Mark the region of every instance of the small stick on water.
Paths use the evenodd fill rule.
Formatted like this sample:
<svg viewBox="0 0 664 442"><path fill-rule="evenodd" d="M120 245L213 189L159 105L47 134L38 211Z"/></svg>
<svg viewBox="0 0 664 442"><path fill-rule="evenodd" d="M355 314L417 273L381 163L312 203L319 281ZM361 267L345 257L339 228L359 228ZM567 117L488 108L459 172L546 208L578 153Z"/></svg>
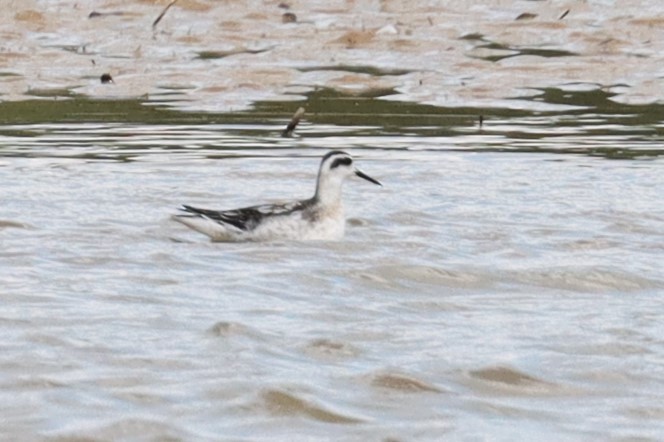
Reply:
<svg viewBox="0 0 664 442"><path fill-rule="evenodd" d="M92 11L88 16L89 19L101 17L112 16L121 16L125 15L125 12L120 11L114 12L102 12Z"/></svg>
<svg viewBox="0 0 664 442"><path fill-rule="evenodd" d="M162 19L166 13L178 0L173 0L167 5L161 13L154 21L152 25L153 30Z"/></svg>
<svg viewBox="0 0 664 442"><path fill-rule="evenodd" d="M296 128L305 112L305 108L301 107L300 106L294 114L291 120L287 126L284 130L281 135L283 137L291 137L295 129Z"/></svg>
<svg viewBox="0 0 664 442"><path fill-rule="evenodd" d="M563 15L560 15L558 19L560 20L566 17L570 11L570 9L568 9L561 14Z"/></svg>

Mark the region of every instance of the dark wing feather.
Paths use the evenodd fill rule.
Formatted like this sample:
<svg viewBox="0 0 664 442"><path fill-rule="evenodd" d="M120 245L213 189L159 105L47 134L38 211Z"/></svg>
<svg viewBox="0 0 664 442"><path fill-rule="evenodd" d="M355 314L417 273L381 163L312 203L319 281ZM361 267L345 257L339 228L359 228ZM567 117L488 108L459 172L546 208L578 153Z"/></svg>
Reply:
<svg viewBox="0 0 664 442"><path fill-rule="evenodd" d="M204 209L183 205L182 210L196 215L203 216L212 220L232 225L241 230L249 230L257 224L260 216L256 211L250 208L223 211Z"/></svg>
<svg viewBox="0 0 664 442"><path fill-rule="evenodd" d="M251 230L256 227L265 216L287 215L294 211L304 209L307 205L309 201L296 201L284 204L267 204L231 210L214 210L204 209L183 205L181 210L208 218L215 221L229 224L234 226L239 229L246 231Z"/></svg>

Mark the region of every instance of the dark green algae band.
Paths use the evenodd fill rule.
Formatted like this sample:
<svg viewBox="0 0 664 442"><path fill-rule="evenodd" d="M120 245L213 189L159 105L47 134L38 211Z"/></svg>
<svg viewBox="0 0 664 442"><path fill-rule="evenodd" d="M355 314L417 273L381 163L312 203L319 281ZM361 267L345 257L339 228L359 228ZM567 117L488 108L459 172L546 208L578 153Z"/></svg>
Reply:
<svg viewBox="0 0 664 442"><path fill-rule="evenodd" d="M380 97L395 94L394 90L375 90L362 95L351 95L328 89L321 89L308 93L302 101L274 101L256 102L249 110L225 113L187 112L177 110L167 95L160 95L159 99L93 99L64 90L32 91L35 98L23 101L0 101L0 135L15 131L6 130L1 126L16 125L75 123L205 124L260 125L286 124L297 107L304 106L306 110L304 120L313 124L307 131L307 137L312 138L329 136L329 132L316 133L315 125L358 126L357 131L343 133L356 136L391 136L452 137L477 130L478 134L509 137L515 140L536 140L558 136L551 128L583 128L590 138L594 136L610 136L616 132L622 137L629 136L635 147L583 147L564 149L529 146L500 147L484 146L480 138L476 149L462 150L529 152L546 152L590 155L621 159L656 157L664 155L664 149L638 147L640 141L651 146L653 138L661 138L664 132L661 122L664 106L660 104L640 105L626 105L610 101L611 93L600 88L589 91L565 91L554 88L533 90L533 96L518 100L535 100L539 102L576 106L573 110L547 112L498 108L442 107L399 101L381 100ZM512 122L509 133L491 128L491 119ZM535 117L543 122L539 125L530 124L523 131L519 130L519 120ZM481 114L485 123L480 130L478 123ZM605 127L609 125L620 128L619 133ZM238 127L237 132L251 132Z"/></svg>

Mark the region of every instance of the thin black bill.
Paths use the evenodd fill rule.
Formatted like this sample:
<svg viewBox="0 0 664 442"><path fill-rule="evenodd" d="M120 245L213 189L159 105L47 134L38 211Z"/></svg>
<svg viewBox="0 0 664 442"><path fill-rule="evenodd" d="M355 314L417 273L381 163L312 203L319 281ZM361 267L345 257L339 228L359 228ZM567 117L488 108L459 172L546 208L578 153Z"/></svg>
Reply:
<svg viewBox="0 0 664 442"><path fill-rule="evenodd" d="M382 186L382 184L377 180L369 176L361 171L356 169L355 172L356 175L360 177L377 185Z"/></svg>

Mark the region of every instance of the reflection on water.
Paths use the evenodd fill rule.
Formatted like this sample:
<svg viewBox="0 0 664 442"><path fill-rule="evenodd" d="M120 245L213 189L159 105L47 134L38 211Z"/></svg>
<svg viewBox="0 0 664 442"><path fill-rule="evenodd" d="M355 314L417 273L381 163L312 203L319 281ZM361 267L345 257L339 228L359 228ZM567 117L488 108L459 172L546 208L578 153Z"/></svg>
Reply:
<svg viewBox="0 0 664 442"><path fill-rule="evenodd" d="M321 91L308 97L306 117L295 138L280 138L294 103L258 103L254 112L229 115L181 114L131 101L69 101L1 104L5 125L0 128L0 177L4 202L0 220L0 284L2 341L0 407L4 438L109 439L230 439L439 440L442 433L458 438L492 437L510 439L549 434L571 439L658 438L662 428L662 316L658 298L663 293L664 213L660 201L664 186L656 107L612 109L597 92L543 90L541 99L575 104L583 111L543 113L489 109L445 109ZM366 171L384 181L385 188L369 192L362 182L350 180L345 189L349 220L346 240L335 243L217 244L168 220L182 201L221 208L310 195L320 155L331 148L351 148ZM479 112L486 116L483 128L476 125Z"/></svg>
<svg viewBox="0 0 664 442"><path fill-rule="evenodd" d="M532 99L573 110L542 112L476 108L443 108L426 105L379 100L380 94L348 95L324 89L307 95L305 123L296 131L308 139L316 139L320 147L340 147L332 135L344 133L343 147L366 146L384 149L407 150L529 152L579 154L616 159L642 159L661 156L664 151L658 140L664 127L659 123L662 105L627 106L618 105L609 100L611 92L572 90L544 89ZM297 102L258 102L252 111L228 114L190 113L183 114L159 107L147 106L136 100L89 100L79 99L63 101L0 103L0 134L5 137L1 156L23 155L36 145L40 146L37 155L46 155L51 142L57 146L56 156L71 155L62 148L63 143L85 144L92 142L102 145L103 159L132 160L131 150L136 146L135 156L150 155L167 150L172 153L195 152L200 156L209 149L209 158L233 154L229 150L237 149L240 155L251 154L247 149L258 148L264 155L269 147L300 147L277 137L289 117L301 104ZM86 149L78 154L94 159L94 149ZM135 122L155 124L136 128ZM130 126L108 124L131 122ZM106 147L112 148L117 154L109 153ZM480 115L484 123L480 126Z"/></svg>

